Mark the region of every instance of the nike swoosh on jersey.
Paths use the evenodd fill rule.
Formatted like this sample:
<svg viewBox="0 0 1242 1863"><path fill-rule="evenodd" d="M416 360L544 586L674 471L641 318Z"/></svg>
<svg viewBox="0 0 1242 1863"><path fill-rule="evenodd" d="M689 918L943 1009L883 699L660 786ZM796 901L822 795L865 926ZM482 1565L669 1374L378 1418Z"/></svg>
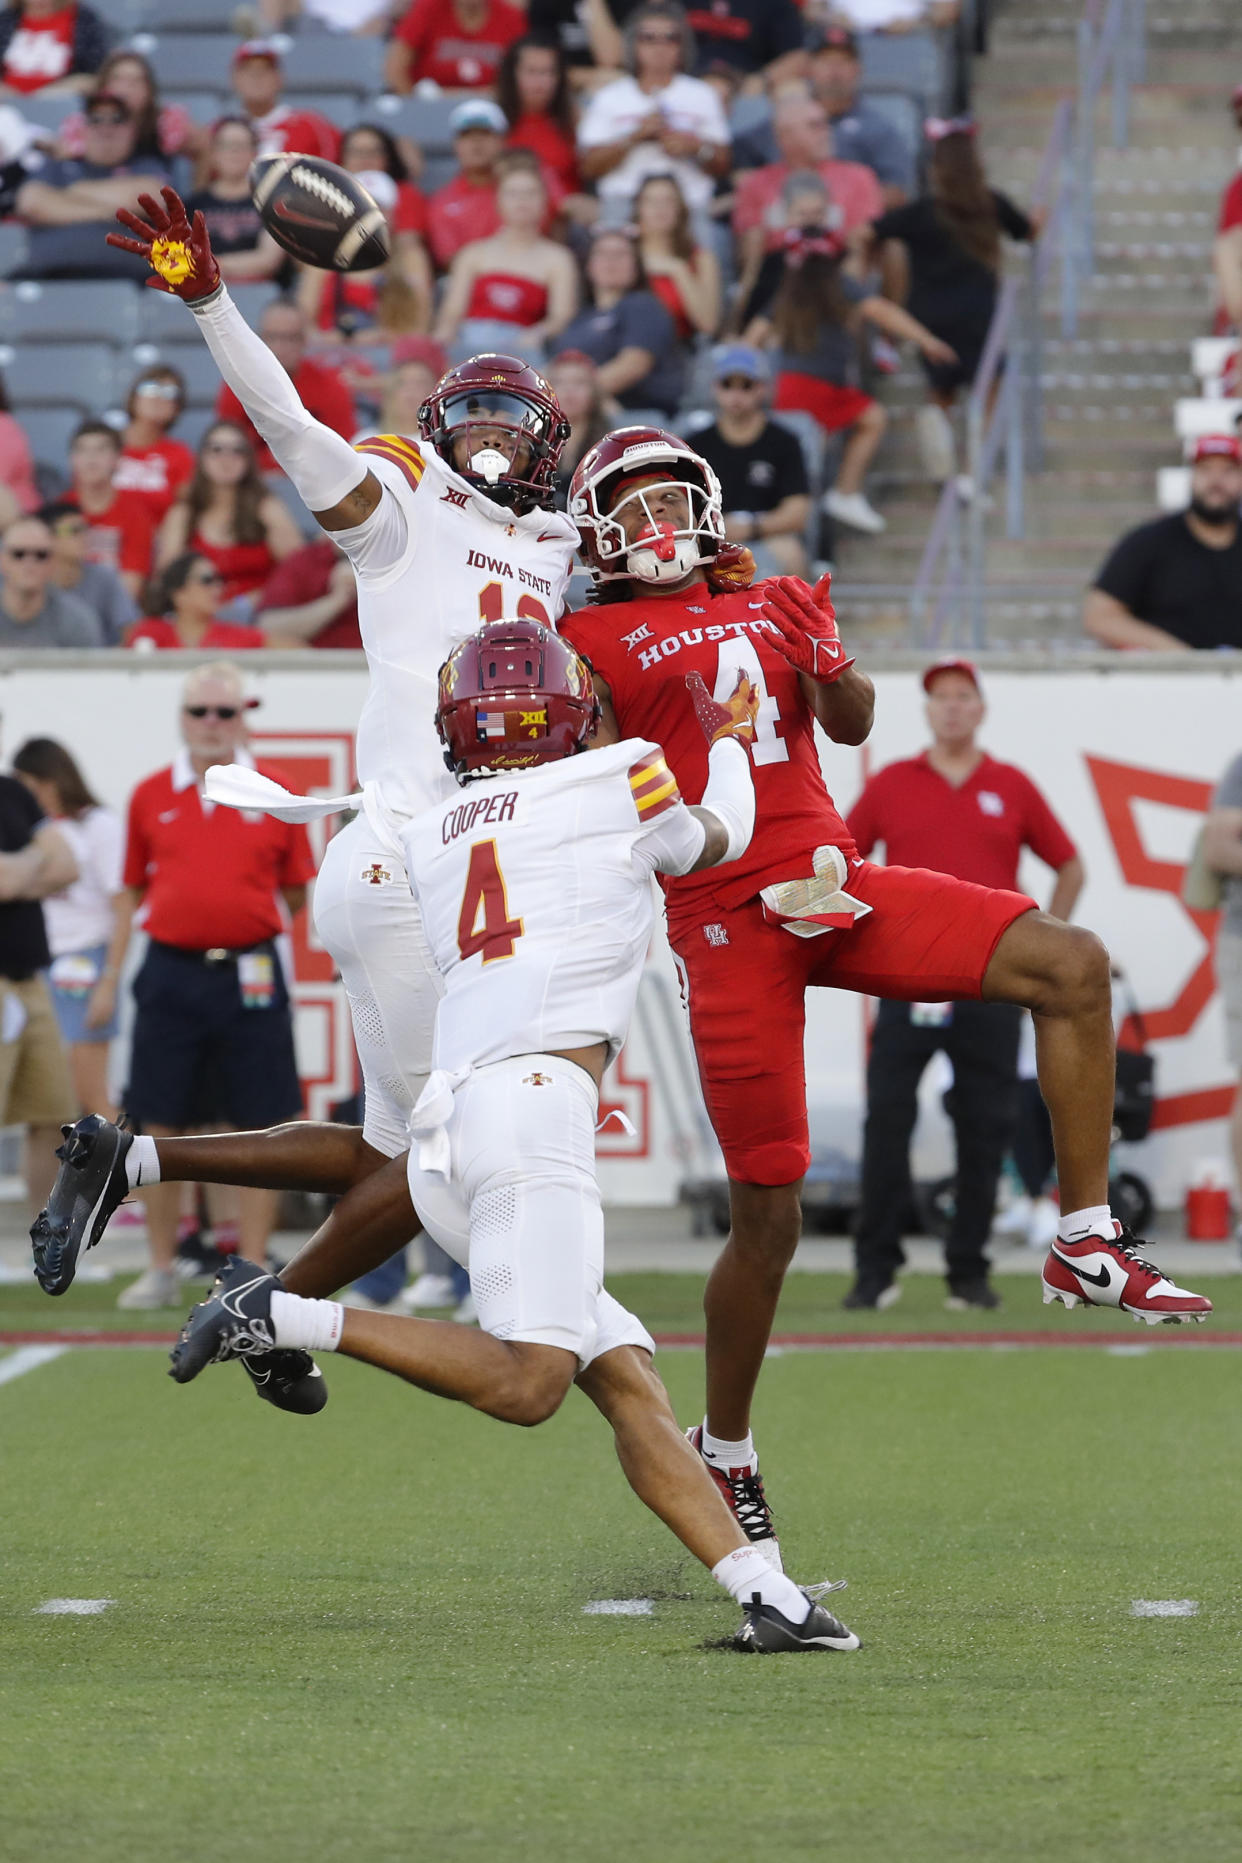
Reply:
<svg viewBox="0 0 1242 1863"><path fill-rule="evenodd" d="M1063 1254L1054 1246L1052 1252L1059 1259L1074 1273L1082 1279L1102 1289L1112 1285L1112 1275L1108 1265L1104 1266L1099 1273L1092 1272L1079 1262Z"/></svg>

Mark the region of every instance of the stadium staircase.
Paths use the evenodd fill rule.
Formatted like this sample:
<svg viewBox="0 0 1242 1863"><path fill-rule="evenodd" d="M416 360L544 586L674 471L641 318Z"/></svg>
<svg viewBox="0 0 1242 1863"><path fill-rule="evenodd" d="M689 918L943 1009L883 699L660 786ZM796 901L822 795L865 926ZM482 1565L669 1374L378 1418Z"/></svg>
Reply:
<svg viewBox="0 0 1242 1863"><path fill-rule="evenodd" d="M1026 537L1005 541L999 513L989 521L985 613L990 640L1015 646L1079 640L1082 592L1118 534L1155 514L1156 471L1180 459L1171 421L1174 400L1197 392L1190 366L1190 341L1211 329L1214 301L1211 249L1219 196L1236 166L1236 137L1228 106L1242 48L1242 20L1236 0L1149 0L1146 81L1132 93L1129 147L1112 148L1107 88L1098 110L1095 171L1096 277L1083 291L1077 336L1061 338L1055 270L1042 308L1046 470L1028 478ZM1057 103L1076 89L1078 7L1067 0L996 0L987 55L974 61L974 101L989 178L1021 204L1029 201ZM838 586L851 627L864 618L873 639L905 639L909 616L902 592L914 577L935 502L935 490L921 476L912 418L921 400L921 372L909 365L883 391L893 422L878 464L877 491L889 528L881 537L839 539Z"/></svg>

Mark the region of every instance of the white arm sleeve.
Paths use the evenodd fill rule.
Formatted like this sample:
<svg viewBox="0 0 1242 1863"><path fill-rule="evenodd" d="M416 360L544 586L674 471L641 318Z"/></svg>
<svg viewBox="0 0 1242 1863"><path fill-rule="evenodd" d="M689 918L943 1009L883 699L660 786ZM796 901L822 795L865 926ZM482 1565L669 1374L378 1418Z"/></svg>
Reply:
<svg viewBox="0 0 1242 1863"><path fill-rule="evenodd" d="M703 824L684 803L679 801L675 807L667 810L648 828L634 847L633 854L635 864L652 872L658 871L670 875L681 875L691 871L702 854L706 840L706 830Z"/></svg>
<svg viewBox="0 0 1242 1863"><path fill-rule="evenodd" d="M347 441L307 413L282 365L246 322L224 288L203 304L190 305L221 373L312 513L332 509L367 476L368 464Z"/></svg>
<svg viewBox="0 0 1242 1863"><path fill-rule="evenodd" d="M720 864L738 859L749 845L754 827L756 803L750 757L745 747L735 738L723 738L711 746L709 753L709 779L699 806L714 815L726 832L727 846Z"/></svg>
<svg viewBox="0 0 1242 1863"><path fill-rule="evenodd" d="M634 847L635 862L670 875L684 875L693 869L702 855L706 841L706 829L697 812L707 811L719 822L728 840L719 864L739 858L749 844L754 825L755 799L750 758L745 748L735 739L725 738L709 749L709 778L701 803L693 810L682 802L658 816Z"/></svg>

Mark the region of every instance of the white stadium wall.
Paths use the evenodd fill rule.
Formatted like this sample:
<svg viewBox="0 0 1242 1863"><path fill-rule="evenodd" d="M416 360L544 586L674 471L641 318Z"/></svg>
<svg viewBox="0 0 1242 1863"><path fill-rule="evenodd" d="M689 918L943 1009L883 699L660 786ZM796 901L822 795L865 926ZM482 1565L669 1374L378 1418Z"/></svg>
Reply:
<svg viewBox="0 0 1242 1863"><path fill-rule="evenodd" d="M989 711L982 739L991 752L1029 772L1077 842L1088 872L1077 918L1103 936L1137 996L1157 1060L1157 1128L1145 1145L1126 1149L1164 1204L1177 1203L1198 1160L1227 1157L1225 1121L1232 1091L1211 962L1212 921L1181 906L1178 887L1196 827L1222 769L1242 747L1242 671L1232 655L1078 662L1061 670L1010 656L983 669ZM49 654L0 658L0 702L5 756L30 734L57 736L71 747L101 799L122 810L135 783L174 754L182 667L171 656L107 654L85 664ZM695 1100L672 967L661 937L654 951L636 1025L607 1099L630 1116L633 1135L614 1122L600 1134L601 1176L611 1201L656 1204L674 1200L681 1178L711 1169L712 1153ZM255 753L283 767L295 787L338 794L352 783L353 729L366 690L366 673L360 655L246 655L246 668L262 706L252 715ZM847 996L815 991L808 1021L808 1089L816 1146L857 1156L867 1005ZM355 1074L347 1015L327 957L302 928L294 948L299 1060L313 1117L352 1091ZM848 808L869 770L917 751L924 741L921 690L914 660L890 654L880 663L876 728L862 752L823 745L825 772L839 803ZM935 1102L944 1083L929 1075L916 1152L916 1175L933 1176L949 1166L948 1138ZM1050 876L1032 859L1021 881L1041 901L1048 897ZM753 1004L738 1003L739 1037L762 1040Z"/></svg>

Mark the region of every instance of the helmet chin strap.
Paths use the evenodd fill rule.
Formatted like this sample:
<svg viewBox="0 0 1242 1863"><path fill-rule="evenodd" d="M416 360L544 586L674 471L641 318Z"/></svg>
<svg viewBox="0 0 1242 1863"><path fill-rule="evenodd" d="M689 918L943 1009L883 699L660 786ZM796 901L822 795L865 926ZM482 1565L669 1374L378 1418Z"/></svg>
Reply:
<svg viewBox="0 0 1242 1863"><path fill-rule="evenodd" d="M639 536L626 552L626 572L635 579L654 584L677 582L689 574L701 561L701 553L698 538L678 535L673 525L665 523L651 527Z"/></svg>

